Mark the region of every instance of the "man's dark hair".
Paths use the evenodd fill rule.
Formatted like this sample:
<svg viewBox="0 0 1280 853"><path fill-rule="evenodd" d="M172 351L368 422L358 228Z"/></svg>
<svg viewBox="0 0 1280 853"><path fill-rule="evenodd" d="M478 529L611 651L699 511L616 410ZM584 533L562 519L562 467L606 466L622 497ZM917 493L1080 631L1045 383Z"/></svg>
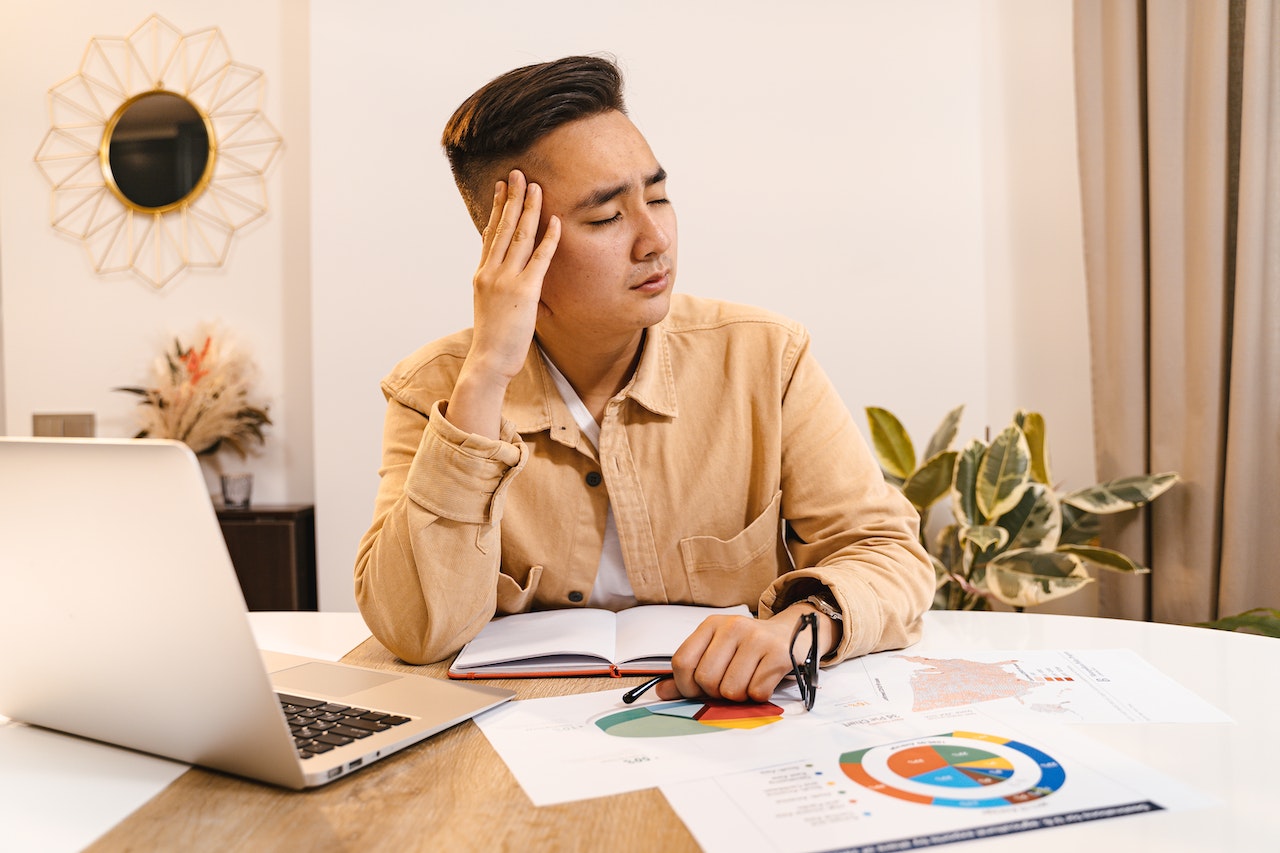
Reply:
<svg viewBox="0 0 1280 853"><path fill-rule="evenodd" d="M496 167L506 167L549 133L566 124L611 110L625 113L622 77L617 65L609 59L586 56L572 56L550 62L519 67L492 80L460 105L445 127L441 141L460 192L478 229L483 229L488 219L493 183L500 177L493 174Z"/></svg>

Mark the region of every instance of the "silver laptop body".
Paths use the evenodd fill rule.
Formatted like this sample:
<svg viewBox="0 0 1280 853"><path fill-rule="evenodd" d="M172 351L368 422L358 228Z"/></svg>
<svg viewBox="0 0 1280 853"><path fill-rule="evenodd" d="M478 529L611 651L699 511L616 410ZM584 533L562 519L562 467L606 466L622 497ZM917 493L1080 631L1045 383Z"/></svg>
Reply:
<svg viewBox="0 0 1280 853"><path fill-rule="evenodd" d="M295 789L321 785L510 699L513 691L376 670L257 650L243 599L199 464L184 443L156 440L0 438L0 713L13 719ZM411 719L395 726L365 725L379 730L303 760L275 691L339 706Z"/></svg>

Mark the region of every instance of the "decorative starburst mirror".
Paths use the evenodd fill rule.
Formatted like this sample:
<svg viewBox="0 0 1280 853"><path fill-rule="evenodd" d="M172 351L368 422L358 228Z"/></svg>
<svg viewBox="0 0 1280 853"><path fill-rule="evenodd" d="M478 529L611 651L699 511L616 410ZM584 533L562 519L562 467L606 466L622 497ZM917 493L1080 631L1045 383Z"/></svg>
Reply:
<svg viewBox="0 0 1280 853"><path fill-rule="evenodd" d="M219 267L226 261L233 234L267 212L266 174L283 145L280 135L262 113L266 82L262 70L233 61L221 30L212 27L185 34L156 14L127 36L91 38L77 73L49 89L48 104L51 127L36 153L36 162L52 186L51 223L56 231L82 240L97 273L130 271L159 289L188 267Z"/></svg>

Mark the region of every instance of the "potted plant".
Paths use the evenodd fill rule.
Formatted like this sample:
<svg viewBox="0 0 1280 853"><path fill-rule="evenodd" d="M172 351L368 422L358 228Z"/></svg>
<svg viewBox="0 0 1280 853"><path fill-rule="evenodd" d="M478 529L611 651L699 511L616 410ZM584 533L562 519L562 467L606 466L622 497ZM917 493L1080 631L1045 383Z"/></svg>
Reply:
<svg viewBox="0 0 1280 853"><path fill-rule="evenodd" d="M1089 567L1134 575L1150 571L1124 554L1098 545L1098 515L1133 510L1159 497L1179 479L1175 472L1120 478L1070 492L1059 492L1050 478L1044 418L1037 412L1017 411L1012 423L990 442L974 439L960 451L952 450L963 406L953 409L936 429L919 460L910 436L896 417L883 408L866 408L875 453L887 479L899 487L921 515L921 538L934 564L937 580L934 609L988 610L993 599L1020 610L1070 594L1093 581ZM930 543L926 530L930 507L948 496L953 518Z"/></svg>
<svg viewBox="0 0 1280 853"><path fill-rule="evenodd" d="M114 389L139 396L140 429L135 437L169 438L185 442L202 460L214 460L220 451L230 451L243 460L254 446L265 443L264 427L271 424L267 407L249 401L255 372L252 361L225 335L214 329L197 336L200 344L188 347L175 337L172 350L165 352L154 362L151 385L123 387Z"/></svg>

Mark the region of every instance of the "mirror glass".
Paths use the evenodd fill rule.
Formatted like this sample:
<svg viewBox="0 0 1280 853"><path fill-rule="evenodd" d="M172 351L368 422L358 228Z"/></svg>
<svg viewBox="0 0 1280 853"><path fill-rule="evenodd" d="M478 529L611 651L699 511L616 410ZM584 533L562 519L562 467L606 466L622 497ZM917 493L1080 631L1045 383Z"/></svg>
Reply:
<svg viewBox="0 0 1280 853"><path fill-rule="evenodd" d="M195 198L208 182L213 160L210 129L206 119L192 103L182 96L167 91L153 91L137 96L122 104L105 128L101 154L104 175L108 184L124 203L146 212L165 212Z"/></svg>

